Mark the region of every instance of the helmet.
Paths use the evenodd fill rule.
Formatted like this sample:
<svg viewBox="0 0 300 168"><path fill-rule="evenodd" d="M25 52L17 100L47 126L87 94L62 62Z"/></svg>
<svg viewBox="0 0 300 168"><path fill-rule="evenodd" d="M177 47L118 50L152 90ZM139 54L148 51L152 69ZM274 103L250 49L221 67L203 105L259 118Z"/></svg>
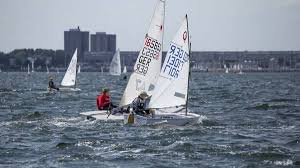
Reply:
<svg viewBox="0 0 300 168"><path fill-rule="evenodd" d="M106 93L110 91L110 89L108 88L104 88L103 87L102 92Z"/></svg>
<svg viewBox="0 0 300 168"><path fill-rule="evenodd" d="M149 96L145 91L142 92L138 95L143 98L145 98Z"/></svg>

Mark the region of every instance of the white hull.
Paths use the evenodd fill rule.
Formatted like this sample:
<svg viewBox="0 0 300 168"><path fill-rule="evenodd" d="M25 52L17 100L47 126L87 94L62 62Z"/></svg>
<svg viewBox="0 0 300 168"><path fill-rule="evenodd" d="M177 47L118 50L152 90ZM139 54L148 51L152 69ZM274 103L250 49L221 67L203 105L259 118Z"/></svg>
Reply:
<svg viewBox="0 0 300 168"><path fill-rule="evenodd" d="M92 111L84 112L80 113L80 115L86 116L87 119L101 120L104 121L123 121L124 118L122 114L114 115L108 115L108 111L106 110L101 110L97 111Z"/></svg>
<svg viewBox="0 0 300 168"><path fill-rule="evenodd" d="M61 87L60 86L59 91L66 92L77 92L82 90L80 88L68 87Z"/></svg>
<svg viewBox="0 0 300 168"><path fill-rule="evenodd" d="M186 116L185 113L156 113L153 117L150 115L146 117L138 115L134 115L134 125L150 125L163 124L172 125L181 126L189 124L195 124L199 122L200 116L200 115L192 113L188 113ZM128 120L129 114L124 114L124 124L127 124Z"/></svg>

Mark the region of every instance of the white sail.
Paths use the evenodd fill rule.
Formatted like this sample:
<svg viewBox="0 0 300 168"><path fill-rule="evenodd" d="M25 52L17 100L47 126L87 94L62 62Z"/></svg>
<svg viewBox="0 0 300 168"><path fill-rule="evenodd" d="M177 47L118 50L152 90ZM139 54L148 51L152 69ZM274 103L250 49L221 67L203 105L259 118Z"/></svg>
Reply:
<svg viewBox="0 0 300 168"><path fill-rule="evenodd" d="M114 75L118 76L121 75L121 64L120 55L120 51L118 48L112 59L109 70L110 74L110 75Z"/></svg>
<svg viewBox="0 0 300 168"><path fill-rule="evenodd" d="M49 69L47 65L46 66L47 74L49 74Z"/></svg>
<svg viewBox="0 0 300 168"><path fill-rule="evenodd" d="M77 58L77 49L76 49L71 60L68 68L61 83L62 86L74 86L76 81L76 74Z"/></svg>
<svg viewBox="0 0 300 168"><path fill-rule="evenodd" d="M164 108L180 106L186 105L187 99L188 90L189 70L189 39L187 15L171 43L168 51L158 79L156 85L156 87L149 103L149 108Z"/></svg>
<svg viewBox="0 0 300 168"><path fill-rule="evenodd" d="M103 67L100 67L101 74L103 74Z"/></svg>
<svg viewBox="0 0 300 168"><path fill-rule="evenodd" d="M164 23L165 4L165 0L158 0L158 2L147 33L144 40L143 46L139 53L134 67L134 71L131 75L123 95L120 104L120 106L128 105L137 97L140 92L145 91L150 95L151 95L155 87L155 83L160 72L161 66L163 41Z"/></svg>
<svg viewBox="0 0 300 168"><path fill-rule="evenodd" d="M127 73L127 69L125 65L123 69L123 74Z"/></svg>
<svg viewBox="0 0 300 168"><path fill-rule="evenodd" d="M82 72L81 71L81 66L79 64L77 72L78 73Z"/></svg>
<svg viewBox="0 0 300 168"><path fill-rule="evenodd" d="M29 76L30 72L30 67L28 63L27 69L27 73Z"/></svg>
<svg viewBox="0 0 300 168"><path fill-rule="evenodd" d="M59 73L59 69L57 68L56 67L57 73Z"/></svg>

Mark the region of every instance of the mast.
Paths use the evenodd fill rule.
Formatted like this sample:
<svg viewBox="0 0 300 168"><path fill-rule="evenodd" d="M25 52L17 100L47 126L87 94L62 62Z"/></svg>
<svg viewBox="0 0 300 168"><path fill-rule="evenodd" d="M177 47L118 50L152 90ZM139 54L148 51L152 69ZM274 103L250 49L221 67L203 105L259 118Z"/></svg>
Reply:
<svg viewBox="0 0 300 168"><path fill-rule="evenodd" d="M191 53L191 46L190 37L189 30L188 21L188 17L186 13L187 28L188 38L189 52L189 67L188 82L187 96L186 103L186 110L185 115L187 115L188 109L188 104L189 94L189 90L190 80L189 82L191 73L190 69L191 71L190 64L191 59L190 61Z"/></svg>
<svg viewBox="0 0 300 168"><path fill-rule="evenodd" d="M74 72L76 72L75 82L74 89L76 89L77 83L77 81L78 69Z"/></svg>

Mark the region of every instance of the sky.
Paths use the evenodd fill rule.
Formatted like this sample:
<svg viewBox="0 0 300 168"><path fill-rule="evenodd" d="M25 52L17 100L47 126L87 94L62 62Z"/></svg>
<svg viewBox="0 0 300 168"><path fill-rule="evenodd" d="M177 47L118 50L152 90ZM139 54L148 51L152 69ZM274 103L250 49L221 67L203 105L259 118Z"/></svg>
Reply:
<svg viewBox="0 0 300 168"><path fill-rule="evenodd" d="M103 32L117 34L117 47L124 51L135 51L140 50L144 37L149 25L157 0L0 0L0 51L9 52L15 49L26 48L63 49L64 45L63 40L63 31L80 26L81 30L90 31L90 33ZM193 50L198 51L242 51L246 50L250 51L265 50L300 50L300 0L166 0L166 8L164 42L164 49L169 44L179 27L182 20L187 13L189 17L189 25Z"/></svg>

